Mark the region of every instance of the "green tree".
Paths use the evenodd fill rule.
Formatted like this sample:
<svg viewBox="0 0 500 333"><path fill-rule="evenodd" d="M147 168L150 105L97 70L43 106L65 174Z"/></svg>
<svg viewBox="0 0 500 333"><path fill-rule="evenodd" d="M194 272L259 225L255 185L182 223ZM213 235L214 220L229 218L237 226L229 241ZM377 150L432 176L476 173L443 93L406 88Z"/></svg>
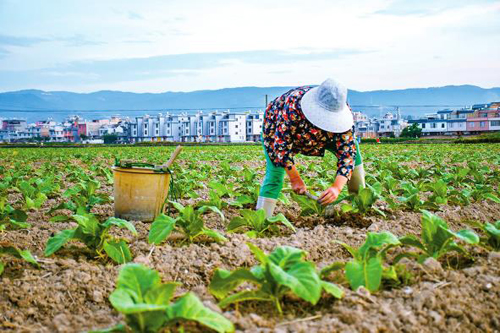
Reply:
<svg viewBox="0 0 500 333"><path fill-rule="evenodd" d="M422 129L419 127L417 123L413 123L412 125L405 128L403 130L400 136L402 137L415 138L421 137L422 133Z"/></svg>
<svg viewBox="0 0 500 333"><path fill-rule="evenodd" d="M103 136L104 143L107 144L112 144L117 142L118 138L118 136L114 134L107 134Z"/></svg>

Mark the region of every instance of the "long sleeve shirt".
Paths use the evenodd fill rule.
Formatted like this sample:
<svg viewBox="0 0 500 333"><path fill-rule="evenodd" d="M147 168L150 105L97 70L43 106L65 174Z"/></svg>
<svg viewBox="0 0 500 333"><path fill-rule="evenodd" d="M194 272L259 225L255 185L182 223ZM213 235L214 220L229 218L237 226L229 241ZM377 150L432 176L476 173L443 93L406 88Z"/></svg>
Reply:
<svg viewBox="0 0 500 333"><path fill-rule="evenodd" d="M307 120L300 107L300 101L303 95L313 87L305 86L291 90L269 103L266 112L263 125L263 142L268 155L274 165L291 169L294 164L294 156L298 153L309 156L323 156L326 149L334 152L338 160L337 165L337 174L350 179L353 170L356 153L354 134L354 128L344 133L333 133L320 129Z"/></svg>

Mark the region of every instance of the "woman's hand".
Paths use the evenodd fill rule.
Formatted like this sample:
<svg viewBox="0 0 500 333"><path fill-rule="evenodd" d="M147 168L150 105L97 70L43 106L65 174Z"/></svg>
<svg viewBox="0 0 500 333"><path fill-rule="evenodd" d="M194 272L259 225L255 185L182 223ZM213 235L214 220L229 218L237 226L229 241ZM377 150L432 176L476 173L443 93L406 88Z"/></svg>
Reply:
<svg viewBox="0 0 500 333"><path fill-rule="evenodd" d="M305 194L307 190L306 186L302 179L299 177L298 177L290 180L292 189L296 194Z"/></svg>
<svg viewBox="0 0 500 333"><path fill-rule="evenodd" d="M285 167L286 172L289 177L291 184L292 189L295 193L300 194L305 194L307 190L306 186L302 179L301 178L299 173L294 164L290 169L286 168Z"/></svg>
<svg viewBox="0 0 500 333"><path fill-rule="evenodd" d="M318 200L321 205L325 206L329 204L334 202L338 197L341 191L341 189L337 188L335 185L330 187L321 194Z"/></svg>

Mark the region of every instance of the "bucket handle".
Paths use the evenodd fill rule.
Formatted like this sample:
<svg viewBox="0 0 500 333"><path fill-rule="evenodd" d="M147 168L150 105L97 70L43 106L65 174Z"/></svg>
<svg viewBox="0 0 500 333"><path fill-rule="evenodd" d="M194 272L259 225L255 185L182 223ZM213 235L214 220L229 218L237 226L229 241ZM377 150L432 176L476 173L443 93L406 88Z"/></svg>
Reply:
<svg viewBox="0 0 500 333"><path fill-rule="evenodd" d="M162 169L163 167L167 168L171 168L170 167L173 163L177 157L180 153L182 149L182 146L178 145L175 150L172 154L170 158L167 162L166 164L162 165Z"/></svg>

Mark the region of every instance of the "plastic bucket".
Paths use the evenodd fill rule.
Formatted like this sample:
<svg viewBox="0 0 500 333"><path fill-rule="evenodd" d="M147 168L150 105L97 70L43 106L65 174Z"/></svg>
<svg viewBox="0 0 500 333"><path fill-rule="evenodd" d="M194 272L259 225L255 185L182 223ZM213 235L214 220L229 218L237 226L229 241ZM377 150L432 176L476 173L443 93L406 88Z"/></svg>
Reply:
<svg viewBox="0 0 500 333"><path fill-rule="evenodd" d="M135 220L147 222L153 221L161 211L168 194L171 176L169 172L165 171L161 171L145 168L133 168L113 167L114 183L114 205L115 217L121 218L127 220Z"/></svg>

